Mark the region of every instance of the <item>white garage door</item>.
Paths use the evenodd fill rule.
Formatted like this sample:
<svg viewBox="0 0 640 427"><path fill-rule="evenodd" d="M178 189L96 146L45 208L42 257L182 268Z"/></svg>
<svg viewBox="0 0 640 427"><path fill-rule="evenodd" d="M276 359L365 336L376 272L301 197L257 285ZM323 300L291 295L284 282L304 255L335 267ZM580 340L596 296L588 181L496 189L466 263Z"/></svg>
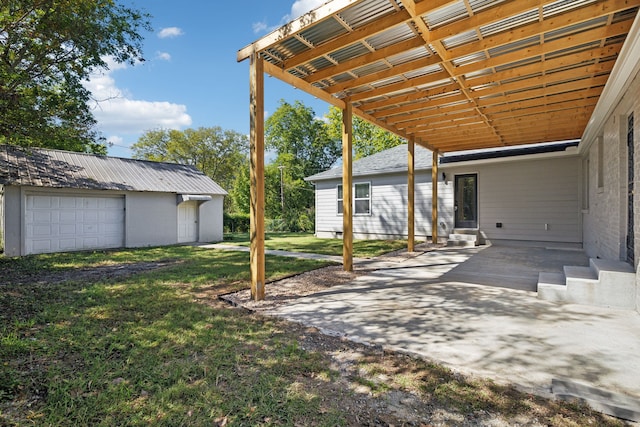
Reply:
<svg viewBox="0 0 640 427"><path fill-rule="evenodd" d="M92 249L112 248L124 246L124 197L93 197L34 195L26 195L25 225L25 253L29 254Z"/></svg>

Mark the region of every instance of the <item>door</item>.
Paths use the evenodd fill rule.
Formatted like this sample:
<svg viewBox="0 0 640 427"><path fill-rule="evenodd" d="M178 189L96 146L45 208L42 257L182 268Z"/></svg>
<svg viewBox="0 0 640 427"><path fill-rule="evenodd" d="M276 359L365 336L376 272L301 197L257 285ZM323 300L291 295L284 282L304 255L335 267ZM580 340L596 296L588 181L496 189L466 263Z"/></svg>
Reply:
<svg viewBox="0 0 640 427"><path fill-rule="evenodd" d="M198 239L198 230L197 226L198 216L198 206L197 201L186 201L178 205L178 243L196 242Z"/></svg>
<svg viewBox="0 0 640 427"><path fill-rule="evenodd" d="M626 248L626 261L634 266L635 256L634 207L634 136L633 132L634 126L634 118L632 113L628 119L627 142L628 165L627 163L628 173L627 196L627 225Z"/></svg>
<svg viewBox="0 0 640 427"><path fill-rule="evenodd" d="M115 248L124 246L124 232L125 228L124 197L99 197L55 195L26 195L25 224L25 254L32 254L94 249Z"/></svg>
<svg viewBox="0 0 640 427"><path fill-rule="evenodd" d="M463 175L456 175L454 188L455 194L454 200L455 222L455 228L478 228L477 213L477 174L465 174Z"/></svg>

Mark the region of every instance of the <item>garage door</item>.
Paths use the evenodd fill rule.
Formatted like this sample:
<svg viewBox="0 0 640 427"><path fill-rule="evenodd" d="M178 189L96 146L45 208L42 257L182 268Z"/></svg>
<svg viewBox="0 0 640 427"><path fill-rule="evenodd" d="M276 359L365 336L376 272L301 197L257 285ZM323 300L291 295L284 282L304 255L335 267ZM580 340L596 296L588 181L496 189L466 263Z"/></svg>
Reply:
<svg viewBox="0 0 640 427"><path fill-rule="evenodd" d="M26 195L25 225L25 253L29 254L120 247L124 246L124 197L86 197L70 196Z"/></svg>

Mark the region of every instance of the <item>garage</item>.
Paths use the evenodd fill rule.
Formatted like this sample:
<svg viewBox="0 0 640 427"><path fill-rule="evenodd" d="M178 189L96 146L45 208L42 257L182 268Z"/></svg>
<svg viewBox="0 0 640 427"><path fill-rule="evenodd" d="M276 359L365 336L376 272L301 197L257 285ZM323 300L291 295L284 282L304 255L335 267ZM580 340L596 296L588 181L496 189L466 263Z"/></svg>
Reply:
<svg viewBox="0 0 640 427"><path fill-rule="evenodd" d="M30 254L93 249L115 248L124 246L125 217L124 212L124 197L103 197L60 195L26 195L25 220L25 253Z"/></svg>
<svg viewBox="0 0 640 427"><path fill-rule="evenodd" d="M225 191L214 181L191 165L147 161L37 148L26 148L0 144L0 256L19 256L31 254L173 245L180 243L215 242L223 239L223 211Z"/></svg>

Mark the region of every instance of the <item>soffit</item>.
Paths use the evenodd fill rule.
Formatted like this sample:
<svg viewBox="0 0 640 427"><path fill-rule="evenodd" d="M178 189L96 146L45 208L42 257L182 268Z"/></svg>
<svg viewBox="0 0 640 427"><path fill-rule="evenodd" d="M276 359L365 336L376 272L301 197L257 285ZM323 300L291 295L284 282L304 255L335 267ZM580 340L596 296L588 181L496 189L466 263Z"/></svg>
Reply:
<svg viewBox="0 0 640 427"><path fill-rule="evenodd" d="M266 72L337 106L350 102L356 114L382 127L431 149L443 152L574 139L581 137L637 13L640 0L422 0L333 0L237 52L239 62L255 54L264 59Z"/></svg>

